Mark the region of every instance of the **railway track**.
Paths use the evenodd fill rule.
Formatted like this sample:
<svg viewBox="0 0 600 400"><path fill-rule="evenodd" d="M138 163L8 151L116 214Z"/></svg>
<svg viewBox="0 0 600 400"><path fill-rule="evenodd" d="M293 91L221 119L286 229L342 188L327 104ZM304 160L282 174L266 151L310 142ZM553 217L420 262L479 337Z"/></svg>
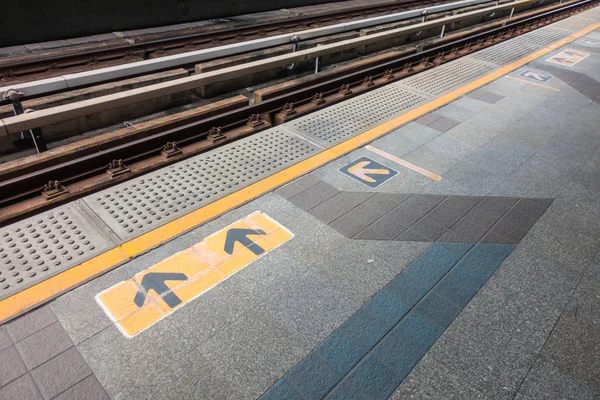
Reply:
<svg viewBox="0 0 600 400"><path fill-rule="evenodd" d="M349 11L335 12L314 16L298 17L285 20L198 33L175 37L170 37L143 42L74 52L69 48L43 55L33 54L0 58L0 86L53 77L66 73L80 72L171 55L262 38L361 19L453 2L450 0L398 0L374 6L364 6Z"/></svg>
<svg viewBox="0 0 600 400"><path fill-rule="evenodd" d="M0 223L4 224L46 208L52 207L192 156L347 99L506 40L567 17L598 4L598 0L581 0L552 6L551 9L508 23L491 22L459 34L455 40L448 36L445 42L435 41L422 47L421 51L399 56L395 59L372 64L362 69L332 77L326 80L259 103L189 123L179 121L176 126L164 127L143 137L90 147L83 151L48 159L34 168L0 176Z"/></svg>

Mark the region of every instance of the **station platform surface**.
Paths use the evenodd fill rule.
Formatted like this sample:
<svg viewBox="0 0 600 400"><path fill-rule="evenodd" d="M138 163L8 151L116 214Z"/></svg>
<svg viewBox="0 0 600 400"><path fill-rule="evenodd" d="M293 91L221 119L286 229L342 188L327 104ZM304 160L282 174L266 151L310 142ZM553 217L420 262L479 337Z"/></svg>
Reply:
<svg viewBox="0 0 600 400"><path fill-rule="evenodd" d="M600 11L599 7L307 116L117 186L0 230L0 320L9 321L0 326L0 399L320 399L596 399L600 397L600 178Z"/></svg>

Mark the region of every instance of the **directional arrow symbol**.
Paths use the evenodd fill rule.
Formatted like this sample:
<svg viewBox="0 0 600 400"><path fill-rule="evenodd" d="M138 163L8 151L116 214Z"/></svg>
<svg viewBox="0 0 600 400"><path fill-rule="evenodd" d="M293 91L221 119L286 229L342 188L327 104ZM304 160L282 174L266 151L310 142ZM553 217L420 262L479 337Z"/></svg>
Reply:
<svg viewBox="0 0 600 400"><path fill-rule="evenodd" d="M389 175L390 171L386 169L370 169L364 168L371 163L368 161L362 161L348 168L348 172L354 175L367 182L371 182L372 183L377 181L367 175Z"/></svg>
<svg viewBox="0 0 600 400"><path fill-rule="evenodd" d="M147 293L152 290L162 297L169 307L173 308L182 303L178 296L171 292L169 287L165 283L165 281L175 280L178 281L184 281L188 279L186 275L182 273L156 273L152 272L145 275L142 280L141 285L146 293L139 291L136 294L134 298L134 302L138 307L142 307L145 301Z"/></svg>
<svg viewBox="0 0 600 400"><path fill-rule="evenodd" d="M545 75L536 73L534 72L529 71L522 75L525 77L529 77L542 82L545 82L549 77Z"/></svg>
<svg viewBox="0 0 600 400"><path fill-rule="evenodd" d="M229 230L227 234L224 247L224 251L228 254L233 254L235 242L238 242L242 245L246 247L256 255L261 255L265 250L262 248L246 236L251 235L267 235L264 231L260 229L255 230L253 229L239 229L235 228Z"/></svg>

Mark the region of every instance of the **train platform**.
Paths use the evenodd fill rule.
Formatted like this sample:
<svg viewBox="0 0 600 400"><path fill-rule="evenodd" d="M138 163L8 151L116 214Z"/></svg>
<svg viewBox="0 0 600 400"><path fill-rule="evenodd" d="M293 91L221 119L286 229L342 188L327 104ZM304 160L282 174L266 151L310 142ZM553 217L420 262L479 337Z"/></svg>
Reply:
<svg viewBox="0 0 600 400"><path fill-rule="evenodd" d="M595 399L600 398L600 178L600 8L596 8L211 151L126 182L0 229L0 399L17 399Z"/></svg>

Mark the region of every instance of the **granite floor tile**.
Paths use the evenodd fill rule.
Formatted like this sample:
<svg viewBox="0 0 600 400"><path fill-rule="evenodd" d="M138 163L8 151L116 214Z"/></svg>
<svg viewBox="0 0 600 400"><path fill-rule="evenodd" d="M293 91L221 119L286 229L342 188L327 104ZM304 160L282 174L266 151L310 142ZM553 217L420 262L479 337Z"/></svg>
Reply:
<svg viewBox="0 0 600 400"><path fill-rule="evenodd" d="M5 327L4 326L0 326L0 351L1 351L9 347L13 344L12 340L8 334Z"/></svg>
<svg viewBox="0 0 600 400"><path fill-rule="evenodd" d="M406 377L402 383L390 397L390 400L412 399L421 400L439 399L458 400L470 399L479 400L487 399L483 394L472 387L465 381L454 374L451 368L447 368L440 363L436 361L429 355L425 355L412 372Z"/></svg>
<svg viewBox="0 0 600 400"><path fill-rule="evenodd" d="M222 330L212 339L203 343L198 343L200 353L219 376L223 376L232 387L242 393L246 393L245 397L257 397L276 382L281 376L295 365L306 355L312 347L306 344L301 336L297 336L284 328L269 316L263 313L249 313L234 324Z"/></svg>
<svg viewBox="0 0 600 400"><path fill-rule="evenodd" d="M350 211L373 196L373 193L363 192L340 192L340 193L320 204L311 210L310 213L315 217L327 224L330 223L344 214Z"/></svg>
<svg viewBox="0 0 600 400"><path fill-rule="evenodd" d="M32 334L56 322L57 320L49 306L45 306L27 313L21 317L4 325L7 331L15 343L20 341Z"/></svg>
<svg viewBox="0 0 600 400"><path fill-rule="evenodd" d="M409 228L395 219L383 217L360 232L354 237L355 239L376 240L393 240Z"/></svg>
<svg viewBox="0 0 600 400"><path fill-rule="evenodd" d="M290 202L303 210L308 211L332 197L340 192L334 187L324 182L320 182L315 185L310 187L304 191L288 199Z"/></svg>
<svg viewBox="0 0 600 400"><path fill-rule="evenodd" d="M57 400L78 400L82 399L93 400L109 400L108 396L96 378L92 375L91 375L65 391L55 398Z"/></svg>
<svg viewBox="0 0 600 400"><path fill-rule="evenodd" d="M27 369L24 364L15 346L12 346L0 351L0 388L19 377L27 373Z"/></svg>
<svg viewBox="0 0 600 400"><path fill-rule="evenodd" d="M42 400L43 398L36 386L33 380L29 374L25 374L19 378L0 388L0 399L13 400Z"/></svg>
<svg viewBox="0 0 600 400"><path fill-rule="evenodd" d="M341 376L324 361L323 359L313 352L286 374L284 380L306 399L312 399L317 400L321 399L341 380Z"/></svg>
<svg viewBox="0 0 600 400"><path fill-rule="evenodd" d="M73 343L59 322L54 323L34 334L29 336L16 344L16 346L22 356L25 363L30 371L73 346Z"/></svg>
<svg viewBox="0 0 600 400"><path fill-rule="evenodd" d="M259 309L269 315L280 325L302 337L305 342L315 345L323 340L328 336L351 315L359 308L360 304L315 273L309 272L301 277L282 284L281 292Z"/></svg>
<svg viewBox="0 0 600 400"><path fill-rule="evenodd" d="M450 118L442 116L440 118L433 122L428 125L429 128L436 130L440 132L445 132L449 130L460 123L460 122Z"/></svg>
<svg viewBox="0 0 600 400"><path fill-rule="evenodd" d="M31 371L32 376L45 399L51 399L80 382L85 378L92 374L92 372L76 347L71 348Z"/></svg>

